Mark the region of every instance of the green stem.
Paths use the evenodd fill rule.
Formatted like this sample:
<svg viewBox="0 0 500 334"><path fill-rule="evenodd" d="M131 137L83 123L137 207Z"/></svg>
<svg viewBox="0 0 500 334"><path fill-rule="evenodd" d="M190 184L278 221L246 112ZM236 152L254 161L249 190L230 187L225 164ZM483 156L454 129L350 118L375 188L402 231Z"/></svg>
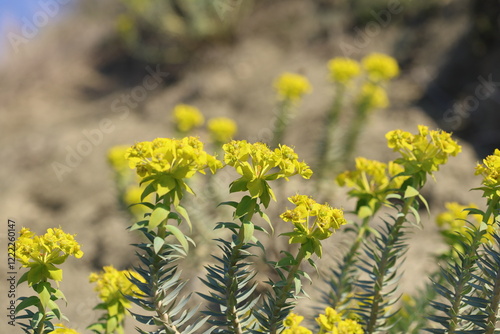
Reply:
<svg viewBox="0 0 500 334"><path fill-rule="evenodd" d="M374 285L374 294L370 312L370 314L365 333L369 334L375 332L377 328L377 323L380 307L383 300L382 291L385 273L391 267L389 262L394 245L399 241L398 234L403 225L406 221L406 217L415 200L415 197L411 197L405 201L404 205L388 236L387 244L383 252L380 257L380 259L376 265L377 267L375 272L379 273L379 274Z"/></svg>
<svg viewBox="0 0 500 334"><path fill-rule="evenodd" d="M271 324L269 334L277 334L279 329L281 328L281 324L279 321L279 316L282 309L285 305L288 298L298 271L301 263L305 259L306 253L304 247L301 247L295 259L295 263L290 269L287 276L284 286L280 288L277 298L274 304L271 316L270 323Z"/></svg>
<svg viewBox="0 0 500 334"><path fill-rule="evenodd" d="M491 299L491 306L489 310L487 310L489 314L488 317L487 327L485 333L486 334L494 334L496 329L496 325L498 318L498 313L500 302L500 270L495 278L495 283L493 291L493 295Z"/></svg>
<svg viewBox="0 0 500 334"><path fill-rule="evenodd" d="M332 169L330 165L336 161L332 155L332 146L339 119L341 114L344 94L345 92L345 86L341 84L337 84L336 87L335 97L331 107L326 117L326 123L324 129L322 138L320 142L318 154L318 164L317 168L318 172L318 182L321 182L326 176L325 174L327 169L330 170Z"/></svg>
<svg viewBox="0 0 500 334"><path fill-rule="evenodd" d="M367 114L368 110L366 104L362 104L358 106L356 114L348 131L346 135L346 140L344 146L343 155L342 155L344 163L348 163L351 161L355 151L358 140L367 118Z"/></svg>
<svg viewBox="0 0 500 334"><path fill-rule="evenodd" d="M279 105L278 115L273 133L273 137L271 143L271 149L278 148L279 144L283 144L283 140L286 129L289 123L289 119L291 116L291 112L292 102L288 100L283 100Z"/></svg>

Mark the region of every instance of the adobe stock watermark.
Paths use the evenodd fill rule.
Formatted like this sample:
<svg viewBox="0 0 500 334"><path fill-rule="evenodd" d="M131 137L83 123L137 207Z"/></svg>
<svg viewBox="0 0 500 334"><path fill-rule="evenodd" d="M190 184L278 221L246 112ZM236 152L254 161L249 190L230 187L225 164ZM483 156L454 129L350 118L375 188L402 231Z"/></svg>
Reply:
<svg viewBox="0 0 500 334"><path fill-rule="evenodd" d="M399 0L388 0L386 8L378 11L371 10L370 12L373 19L366 23L363 28L357 27L354 28L355 37L353 43L351 44L341 40L340 45L339 45L344 57L350 57L354 54L357 54L362 49L366 47L370 44L371 40L380 34L383 28L386 28L391 22L393 17L399 14L405 9Z"/></svg>
<svg viewBox="0 0 500 334"><path fill-rule="evenodd" d="M243 1L244 0L214 0L213 3L214 8L216 12L220 19L220 20L225 21L228 17L229 15L234 13L237 9L239 9Z"/></svg>
<svg viewBox="0 0 500 334"><path fill-rule="evenodd" d="M486 80L483 76L478 76L477 80L480 83L475 87L473 95L469 95L461 100L454 103L452 107L446 110L443 115L443 120L449 129L453 131L460 129L466 119L469 118L472 113L477 110L481 102L491 97L500 86L500 82L494 82L493 77L490 73Z"/></svg>
<svg viewBox="0 0 500 334"><path fill-rule="evenodd" d="M110 107L111 111L117 115L118 119L106 118L101 119L98 125L92 129L83 129L81 133L83 138L74 146L67 145L65 148L66 154L63 161L54 161L51 165L54 172L58 180L62 182L65 176L70 173L82 163L83 159L91 154L95 148L102 144L105 136L113 132L116 128L117 123L124 120L129 116L131 111L147 98L150 92L156 89L170 73L161 71L159 64L154 70L148 65L145 70L150 74L145 76L141 84L134 87L127 93L122 94L111 102Z"/></svg>
<svg viewBox="0 0 500 334"><path fill-rule="evenodd" d="M51 20L61 12L61 8L74 0L39 0L38 5L39 9L29 17L22 17L21 24L20 34L9 32L7 35L8 40L15 53L19 52L21 46L27 44L39 34L40 30L47 26Z"/></svg>

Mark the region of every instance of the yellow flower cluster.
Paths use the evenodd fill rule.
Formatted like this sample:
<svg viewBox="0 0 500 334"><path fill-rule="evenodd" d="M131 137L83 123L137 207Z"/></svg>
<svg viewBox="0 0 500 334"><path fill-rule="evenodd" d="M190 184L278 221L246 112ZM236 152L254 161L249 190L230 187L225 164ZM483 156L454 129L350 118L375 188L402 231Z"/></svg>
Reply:
<svg viewBox="0 0 500 334"><path fill-rule="evenodd" d="M380 108L385 108L389 106L389 100L387 96L386 92L384 88L376 84L369 82L367 82L362 85L361 90L359 94L357 103L362 106L368 110Z"/></svg>
<svg viewBox="0 0 500 334"><path fill-rule="evenodd" d="M76 330L68 328L63 324L55 324L55 328L54 330L49 332L48 334L79 334Z"/></svg>
<svg viewBox="0 0 500 334"><path fill-rule="evenodd" d="M50 263L61 264L70 255L80 258L84 255L80 249L80 245L76 241L73 235L65 233L60 228L49 228L43 236L37 236L28 228L21 228L20 235L16 242L16 256L23 266L24 267L30 267L34 262L45 263Z"/></svg>
<svg viewBox="0 0 500 334"><path fill-rule="evenodd" d="M386 81L391 79L395 77L399 74L399 67L395 59L387 55L379 53L372 53L362 59L362 64L364 69L368 74L369 79L375 82Z"/></svg>
<svg viewBox="0 0 500 334"><path fill-rule="evenodd" d="M205 152L203 148L203 143L198 139L194 137L186 137L180 140L167 138L158 138L150 142L141 142L134 145L128 149L125 157L128 159L130 168L137 168L138 175L143 178L142 182L153 181L153 186L160 196L175 190L178 197L181 198L183 189L191 190L182 179L190 178L198 172L204 174L207 167L214 173L222 167L222 163L213 156Z"/></svg>
<svg viewBox="0 0 500 334"><path fill-rule="evenodd" d="M31 284L50 279L57 281L62 281L62 271L54 266L63 263L69 255L80 259L83 255L80 246L76 241L73 235L65 233L62 229L56 228L49 228L44 235L38 236L28 228L21 228L20 235L16 241L16 250L15 255L23 267L29 267L28 278L28 283Z"/></svg>
<svg viewBox="0 0 500 334"><path fill-rule="evenodd" d="M119 145L121 146L115 146L110 149L109 150L107 155L108 161L109 165L110 164L114 171L118 173L122 173L129 170L128 167L128 162L126 158L125 159L125 155L129 146L123 145Z"/></svg>
<svg viewBox="0 0 500 334"><path fill-rule="evenodd" d="M301 99L303 95L312 91L312 87L307 78L301 75L292 73L284 73L275 81L274 86L277 92L278 96L280 100L288 100L292 102L297 102Z"/></svg>
<svg viewBox="0 0 500 334"><path fill-rule="evenodd" d="M316 319L316 321L320 327L318 334L363 334L364 332L360 324L358 324L355 320L347 319L343 320L341 316L331 307L327 307L324 314L320 314ZM304 318L304 317L291 313L284 321L284 326L287 328L281 333L286 334L313 334L310 330L300 325Z"/></svg>
<svg viewBox="0 0 500 334"><path fill-rule="evenodd" d="M478 214L470 214L464 209L471 208L477 209L476 204L470 203L467 207L456 202L449 202L444 204L447 210L437 216L436 221L447 239L455 239L458 235L469 240L470 240L470 236L467 232L467 221L470 216L474 219L469 221L478 227L482 221L482 216ZM496 231L496 230L493 218L491 217L487 224L486 231L487 232L483 237L482 242L493 241L493 235ZM452 240L448 240L450 241L452 244Z"/></svg>
<svg viewBox="0 0 500 334"><path fill-rule="evenodd" d="M208 129L213 140L218 143L225 143L231 140L237 131L237 126L235 122L231 119L224 117L219 117L217 118L213 118L208 121Z"/></svg>
<svg viewBox="0 0 500 334"><path fill-rule="evenodd" d="M281 145L273 151L266 144L260 143L251 144L246 141L234 141L234 140L222 146L225 153L224 160L227 165L234 167L237 173L242 176L231 184L231 192L244 191L248 190L253 198L259 197L266 206L269 201L269 197L275 199L273 192L267 183L267 181L283 178L287 180L290 177L298 174L307 179L311 178L312 172L307 163L298 161L298 156L293 149L285 145Z"/></svg>
<svg viewBox="0 0 500 334"><path fill-rule="evenodd" d="M180 104L175 106L173 111L175 123L177 128L180 132L185 133L196 127L201 126L204 122L204 117L202 113L196 107L184 104Z"/></svg>
<svg viewBox="0 0 500 334"><path fill-rule="evenodd" d="M342 210L334 208L327 204L320 204L310 197L305 195L297 195L289 197L289 201L295 205L295 208L284 212L280 216L285 222L291 222L294 226L294 231L289 233L283 234L290 237L289 243L298 243L302 244L311 243L312 251L321 257L322 253L321 245L319 241L327 238L331 236L335 230L340 228L340 226L346 224ZM309 221L311 217L315 217L314 222Z"/></svg>
<svg viewBox="0 0 500 334"><path fill-rule="evenodd" d="M461 147L457 142L452 139L451 134L443 131L429 130L427 126L418 125L418 134L414 134L401 130L397 130L391 131L386 134L386 138L388 142L388 147L401 154L403 157L394 161L404 166L406 173L415 174L421 172L431 173L439 170L440 165L445 164L450 156L455 156L461 151Z"/></svg>
<svg viewBox="0 0 500 334"><path fill-rule="evenodd" d="M299 324L303 321L304 317L293 313L290 313L284 321L283 323L286 328L280 333L285 334L312 334L312 331L302 326Z"/></svg>
<svg viewBox="0 0 500 334"><path fill-rule="evenodd" d="M364 332L360 324L358 324L355 320L349 319L343 320L339 314L332 307L327 307L324 314L320 314L316 321L320 327L320 331L319 334L327 333L342 334L363 334Z"/></svg>
<svg viewBox="0 0 500 334"><path fill-rule="evenodd" d="M95 289L98 293L99 297L108 308L111 309L118 304L122 305L125 309L131 307L131 302L124 297L127 296L134 296L140 292L136 285L131 282L128 277L131 276L142 281L142 277L135 272L127 270L120 271L111 266L104 266L102 272L98 273L91 273L89 277L89 282L96 283ZM114 313L109 315L114 316Z"/></svg>
<svg viewBox="0 0 500 334"><path fill-rule="evenodd" d="M488 156L484 159L482 164L477 164L475 172L475 175L482 175L483 179L482 184L487 187L492 189L496 194L498 196L500 196L500 149L495 149L494 154Z"/></svg>
<svg viewBox="0 0 500 334"><path fill-rule="evenodd" d="M356 197L364 201L367 206L373 211L376 207L385 202L386 197L390 191L399 189L408 176L402 176L394 177L404 171L404 168L400 165L391 161L387 164L375 160L371 160L361 157L355 158L355 170L343 172L337 176L336 181L340 186L345 186L353 188L349 193L351 196Z"/></svg>
<svg viewBox="0 0 500 334"><path fill-rule="evenodd" d="M352 59L348 58L340 57L331 59L328 63L328 67L330 74L330 80L346 85L354 78L359 75L361 70L358 62Z"/></svg>

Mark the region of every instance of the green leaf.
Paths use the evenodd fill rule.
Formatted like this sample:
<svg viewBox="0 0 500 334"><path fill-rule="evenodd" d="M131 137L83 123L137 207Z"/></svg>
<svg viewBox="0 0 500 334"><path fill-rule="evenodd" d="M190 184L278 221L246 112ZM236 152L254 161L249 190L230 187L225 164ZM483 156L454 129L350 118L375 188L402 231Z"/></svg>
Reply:
<svg viewBox="0 0 500 334"><path fill-rule="evenodd" d="M251 241L253 237L254 229L254 225L253 223L249 221L245 221L243 224L243 243L245 244Z"/></svg>
<svg viewBox="0 0 500 334"><path fill-rule="evenodd" d="M168 216L170 212L166 207L162 205L158 205L152 213L149 219L148 230L152 230L161 224Z"/></svg>
<svg viewBox="0 0 500 334"><path fill-rule="evenodd" d="M141 201L144 201L145 198L155 191L155 187L153 183L151 183L146 186L141 195Z"/></svg>
<svg viewBox="0 0 500 334"><path fill-rule="evenodd" d="M17 306L15 310L16 315L19 311L20 311L30 307L33 306L38 305L36 304L40 303L40 299L36 296L32 296L22 300Z"/></svg>
<svg viewBox="0 0 500 334"><path fill-rule="evenodd" d="M404 198L408 198L417 196L419 195L419 191L411 186L408 185L405 191Z"/></svg>
<svg viewBox="0 0 500 334"><path fill-rule="evenodd" d="M171 225L166 225L165 228L166 230L174 235L180 243L186 252L189 250L189 245L187 240L185 236L181 230L175 226Z"/></svg>
<svg viewBox="0 0 500 334"><path fill-rule="evenodd" d="M249 213L250 208L255 204L255 199L254 199L249 196L244 196L241 200L237 207L235 212L236 218L239 218L244 216L248 213Z"/></svg>
<svg viewBox="0 0 500 334"><path fill-rule="evenodd" d="M51 295L49 290L50 284L46 282L38 284L36 290L38 292L41 304L44 309L47 309L48 304L51 298Z"/></svg>
<svg viewBox="0 0 500 334"><path fill-rule="evenodd" d="M170 176L166 175L158 179L159 180L155 183L156 187L156 190L159 196L162 196L168 193L176 188L177 184L174 178Z"/></svg>
<svg viewBox="0 0 500 334"><path fill-rule="evenodd" d="M177 205L175 208L178 213L185 219L189 226L190 231L192 231L192 224L189 217L188 213L186 209L180 205Z"/></svg>
<svg viewBox="0 0 500 334"><path fill-rule="evenodd" d="M360 218L364 218L369 217L373 214L373 212L371 208L367 206L361 206L358 211L358 215Z"/></svg>
<svg viewBox="0 0 500 334"><path fill-rule="evenodd" d="M154 245L154 250L156 254L159 254L160 251L165 242L164 239L161 238L157 236L157 238L156 236L153 243Z"/></svg>

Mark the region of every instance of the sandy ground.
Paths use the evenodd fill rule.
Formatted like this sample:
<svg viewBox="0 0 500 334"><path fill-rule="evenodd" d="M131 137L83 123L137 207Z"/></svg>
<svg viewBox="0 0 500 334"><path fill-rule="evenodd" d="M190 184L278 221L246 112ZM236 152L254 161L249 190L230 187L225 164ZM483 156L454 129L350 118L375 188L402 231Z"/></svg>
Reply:
<svg viewBox="0 0 500 334"><path fill-rule="evenodd" d="M91 310L97 301L88 282L88 274L104 265L113 264L121 269L134 263L133 250L129 245L136 237L126 231L127 216L119 210L111 171L106 162L106 152L111 146L173 135L170 112L175 104L185 102L198 106L208 116L226 116L234 118L240 127L238 139L258 140L271 126L275 102L271 83L283 71L299 72L307 76L314 87L314 93L306 96L286 138L286 143L294 146L301 157L307 161L313 159L324 110L331 101L332 91L326 79L326 63L331 57L341 55L339 40L348 41L352 36L342 35L339 28L333 25L331 38L323 43L314 42L309 38L319 30L317 21L299 15L312 11L309 4L294 1L292 6L277 4L266 11L258 11L245 23L233 45L212 46L185 68L177 81L168 85L161 85L147 92L147 96L133 108L117 110L114 106L126 94L130 94L136 85L124 87L96 70L92 60L96 47L107 33L106 24L97 25L89 18L80 16L48 28L2 67L0 77L0 112L1 118L0 149L0 210L4 227L0 228L1 250L0 280L5 283L7 219L15 220L17 231L24 225L42 234L47 227L60 226L67 232L76 233L85 253L81 260L70 259L64 266L64 281L60 284L69 301L66 313L72 321L72 326L81 332L97 316ZM391 107L372 115L358 145L358 155L384 161L394 157L385 144L384 133L397 128L414 131L417 124L435 125L414 103L439 68L439 59L462 33L463 16L459 16L454 20L449 20L447 32L437 30L429 45L440 44L432 55L420 52L412 66L405 69L390 89ZM441 211L445 201L481 202L476 193L467 191L478 184L472 175L477 158L467 142L461 142L464 152L436 175L437 183L431 182L425 190L434 213ZM405 274L401 284L402 291L411 291L425 283L425 276L432 268L431 254L443 248L432 218L424 215L423 229L414 232L404 268ZM395 27L388 27L354 57L360 57L374 50L393 54L401 32ZM6 298L5 284L0 284L3 314L0 329L6 330L5 312ZM353 204L339 193L332 199L332 204L346 208ZM285 192L292 194L305 185L292 182ZM62 172L55 170L56 163L68 165L69 160L72 166ZM143 77L158 69L152 65L142 70ZM331 260L329 254L320 263L326 267ZM78 159L74 155L78 150L87 152ZM272 211L275 215L281 208L274 206ZM290 27L290 19L296 23Z"/></svg>

